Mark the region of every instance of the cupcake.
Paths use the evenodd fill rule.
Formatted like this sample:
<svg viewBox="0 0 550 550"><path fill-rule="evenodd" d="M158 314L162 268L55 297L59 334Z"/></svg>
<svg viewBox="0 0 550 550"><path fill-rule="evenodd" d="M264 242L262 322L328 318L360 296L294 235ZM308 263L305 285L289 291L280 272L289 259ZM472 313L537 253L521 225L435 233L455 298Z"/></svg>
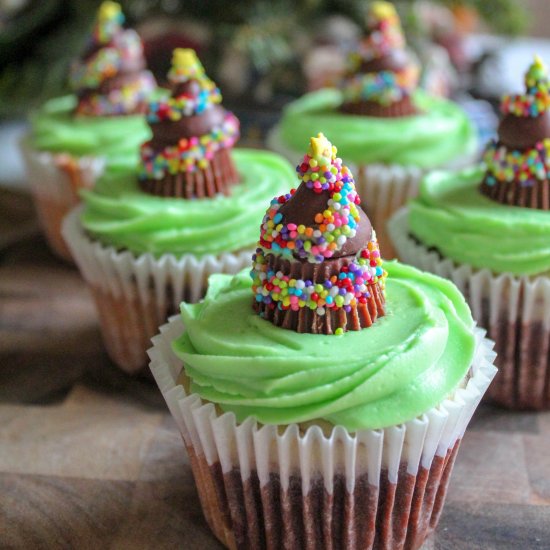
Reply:
<svg viewBox="0 0 550 550"><path fill-rule="evenodd" d="M492 345L475 326L465 301L452 283L396 262L382 264L376 233L360 205L351 171L343 165L331 143L319 134L298 167L299 187L272 200L262 222L260 238L250 273L211 276L205 299L197 304L182 303L180 316L163 327L150 352L152 372L183 435L206 520L219 540L229 548L419 548L438 522L455 456L468 421L495 372Z"/></svg>
<svg viewBox="0 0 550 550"><path fill-rule="evenodd" d="M73 94L51 100L31 116L31 131L21 144L30 185L43 231L52 250L59 256L70 261L71 256L61 236L61 221L70 209L79 202L79 190L92 188L106 165L134 165L137 161L140 144L149 138L149 129L143 115L147 98L156 87L155 78L145 68L142 42L134 30L123 28L124 17L117 3L106 1L100 6L92 32L82 55L71 67L69 79Z"/></svg>
<svg viewBox="0 0 550 550"><path fill-rule="evenodd" d="M387 259L393 257L395 253L387 236L385 224L392 213L417 193L419 180L422 174L438 166L465 165L474 157L477 142L474 129L465 114L459 106L447 100L431 96L418 89L419 66L413 55L407 50L399 19L392 4L385 2L372 2L366 20L366 33L355 52L350 55L349 66L339 89L324 89L307 94L285 108L280 124L270 134L268 142L271 148L294 160L303 142L321 130L339 142L339 151L344 161L353 165L359 194L364 198L366 212L378 230L378 237Z"/></svg>
<svg viewBox="0 0 550 550"><path fill-rule="evenodd" d="M432 173L422 182L419 197L411 202L408 209L399 212L390 222L390 231L398 252L404 261L451 279L464 293L478 323L488 329L489 336L496 342L497 362L500 373L488 393L488 397L499 404L512 409L550 409L550 160L550 100L548 74L538 57L525 74L525 94L504 97L501 108L503 114L498 130L498 137L487 145L483 165L456 173Z"/></svg>
<svg viewBox="0 0 550 550"><path fill-rule="evenodd" d="M257 223L267 200L287 187L294 177L293 170L286 160L270 152L233 148L239 136L239 123L236 117L222 107L220 91L206 75L193 50L176 49L169 76L171 95L150 101L147 117L151 127L151 139L141 146L139 164L132 170L110 168L98 181L94 189L82 191L83 206L71 212L64 223L63 234L84 277L89 284L97 306L105 345L113 361L126 372L137 372L147 365L146 351L160 324L177 311L181 300L196 301L202 298L209 275L213 273L235 273L248 263L256 241Z"/></svg>

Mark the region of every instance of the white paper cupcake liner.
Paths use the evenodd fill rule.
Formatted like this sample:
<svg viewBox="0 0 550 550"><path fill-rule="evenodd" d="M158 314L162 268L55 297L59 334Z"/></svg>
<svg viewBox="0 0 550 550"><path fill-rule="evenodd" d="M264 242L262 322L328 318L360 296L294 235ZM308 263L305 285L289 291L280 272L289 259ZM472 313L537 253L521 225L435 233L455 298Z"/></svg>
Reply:
<svg viewBox="0 0 550 550"><path fill-rule="evenodd" d="M259 425L252 417L239 424L232 413L221 413L213 404L203 402L197 394L188 395L177 381L183 365L171 350L171 342L185 330L180 317L173 317L153 340L153 348L149 350L151 371L180 430L189 455L205 517L216 536L229 548L328 548L369 549L419 548L438 521L455 455L469 420L495 373L493 343L484 337L484 331L476 329L476 353L467 379L462 386L440 404L407 423L378 430L366 430L350 433L342 427L335 427L327 434L318 426L310 426L304 433L296 423L285 427Z"/></svg>
<svg viewBox="0 0 550 550"><path fill-rule="evenodd" d="M74 157L67 153L52 153L33 149L30 144L28 136L21 140L20 145L24 161L29 184L37 211L40 224L50 247L55 254L68 261L73 261L69 250L61 235L62 220L72 208L80 202L78 191L83 188L91 188L103 172L105 163L103 158L95 157Z"/></svg>
<svg viewBox="0 0 550 550"><path fill-rule="evenodd" d="M118 366L129 373L135 373L147 366L147 350L150 346L150 340L169 316L177 312L182 301L197 302L204 296L208 278L213 273L233 274L250 265L253 250L245 250L233 253L224 253L218 256L210 255L198 257L189 253L178 257L168 253L158 258L148 253L135 256L129 251L119 251L91 239L85 232L80 221L82 206L78 206L65 218L62 231L65 239L82 275L90 287L97 306L103 338L109 355Z"/></svg>
<svg viewBox="0 0 550 550"><path fill-rule="evenodd" d="M449 259L444 259L436 252L420 244L409 235L408 211L405 207L391 219L389 226L390 234L400 258L405 262L453 281L465 296L477 323L487 329L489 337L494 340L499 374L487 393L488 398L508 408L544 410L550 408L550 278L549 274L532 277L511 275L507 273L494 275L489 269L475 269L465 264L458 265Z"/></svg>
<svg viewBox="0 0 550 550"><path fill-rule="evenodd" d="M388 260L397 256L387 230L387 223L391 216L411 199L418 195L420 180L432 169L425 169L414 166L407 166L395 164L384 164L380 163L366 164L348 162L344 159L354 176L357 191L362 201L362 206L376 230L382 256ZM303 152L293 150L284 144L280 135L280 131L277 126L269 134L267 138L267 144L269 148L285 157L295 166L301 159ZM456 159L443 165L436 166L432 168L458 169L469 165L475 160L477 153L462 155Z"/></svg>

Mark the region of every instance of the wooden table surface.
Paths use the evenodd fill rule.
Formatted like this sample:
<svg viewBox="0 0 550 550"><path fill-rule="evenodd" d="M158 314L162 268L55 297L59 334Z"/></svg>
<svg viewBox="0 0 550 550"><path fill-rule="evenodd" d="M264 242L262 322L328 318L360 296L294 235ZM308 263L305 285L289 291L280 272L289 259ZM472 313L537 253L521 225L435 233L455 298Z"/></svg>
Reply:
<svg viewBox="0 0 550 550"><path fill-rule="evenodd" d="M103 349L90 296L77 271L51 256L38 232L30 200L25 195L0 190L0 548L33 549L180 548L186 550L220 548L203 519L188 462L180 437L157 389L149 380L128 378L111 364ZM424 545L427 549L482 549L509 550L550 549L550 413L510 413L484 404L478 409L458 456L444 513L436 534Z"/></svg>

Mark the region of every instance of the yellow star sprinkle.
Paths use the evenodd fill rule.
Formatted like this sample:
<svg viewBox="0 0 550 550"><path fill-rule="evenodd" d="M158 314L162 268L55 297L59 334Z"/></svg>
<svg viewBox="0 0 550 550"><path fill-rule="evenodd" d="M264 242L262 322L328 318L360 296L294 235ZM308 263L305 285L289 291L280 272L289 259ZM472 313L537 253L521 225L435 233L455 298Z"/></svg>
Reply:
<svg viewBox="0 0 550 550"><path fill-rule="evenodd" d="M310 156L323 166L329 164L332 158L333 152L333 146L331 142L325 137L323 133L319 133L316 137L312 137L310 140Z"/></svg>
<svg viewBox="0 0 550 550"><path fill-rule="evenodd" d="M194 50L189 48L177 48L173 50L172 65L179 69L190 69L196 67L200 65L199 61Z"/></svg>
<svg viewBox="0 0 550 550"><path fill-rule="evenodd" d="M108 21L116 18L121 12L121 5L115 2L108 0L102 3L99 9L98 14L98 19L101 21Z"/></svg>
<svg viewBox="0 0 550 550"><path fill-rule="evenodd" d="M396 17L396 13L395 8L390 2L382 1L377 1L372 3L369 11L376 18L381 20L386 19L390 19Z"/></svg>

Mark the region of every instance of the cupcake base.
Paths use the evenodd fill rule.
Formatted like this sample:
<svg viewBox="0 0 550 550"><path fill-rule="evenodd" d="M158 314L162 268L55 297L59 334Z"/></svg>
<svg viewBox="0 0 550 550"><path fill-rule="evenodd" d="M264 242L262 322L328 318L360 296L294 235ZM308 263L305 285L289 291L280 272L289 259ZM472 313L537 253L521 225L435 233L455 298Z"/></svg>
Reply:
<svg viewBox="0 0 550 550"><path fill-rule="evenodd" d="M233 274L250 265L251 251L244 251L199 257L190 254L179 257L167 254L157 258L149 254L134 255L128 251L118 251L111 247L103 246L87 236L80 222L82 207L76 207L66 218L63 224L63 235L83 277L89 285L97 307L101 330L107 352L115 364L130 374L137 374L147 366L147 350L150 346L150 340L157 332L160 325L165 322L168 316L177 312L182 301L197 302L204 296L208 278L212 273L224 273Z"/></svg>
<svg viewBox="0 0 550 550"><path fill-rule="evenodd" d="M198 169L192 172L179 172L175 174L168 174L163 178L159 180L152 179L140 180L140 186L142 190L152 195L190 199L212 198L219 194L230 195L231 187L240 182L240 177L231 156L230 149L224 148L215 153L207 168L203 169Z"/></svg>
<svg viewBox="0 0 550 550"><path fill-rule="evenodd" d="M550 410L550 277L546 275L531 277L520 277L509 274L494 275L487 269L479 270L467 265L459 265L441 257L439 253L422 245L409 234L407 209L403 209L391 219L390 232L399 255L405 262L453 281L464 295L478 324L486 328L489 337L495 341L496 363L499 373L487 393L487 399L509 409L522 410Z"/></svg>
<svg viewBox="0 0 550 550"><path fill-rule="evenodd" d="M238 424L233 414L220 412L213 404L203 402L197 394L187 395L183 386L177 383L183 366L171 349L171 343L185 329L179 317L171 320L153 340L154 347L149 351L152 372L181 431L189 456L205 517L218 539L228 548L258 549L267 548L339 548L418 549L438 522L456 454L465 429L477 405L495 373L492 343L483 337L483 331L476 329L477 349L470 371L460 388L436 407L408 423L377 430L362 430L351 434L341 427L330 428L314 425L306 429L296 424L285 426L258 425L251 417Z"/></svg>
<svg viewBox="0 0 550 550"><path fill-rule="evenodd" d="M265 319L282 328L293 330L299 333L326 334L334 334L336 330L340 328L344 331L357 331L371 326L378 318L383 316L385 312L385 297L378 283L368 284L369 294L366 303L358 303L347 311L343 308L333 309L326 307L323 316L308 307L303 307L296 310L288 309L280 309L274 304L267 304L263 302L254 302L254 309ZM280 271L284 274L296 279L309 280L313 282L323 284L325 280L333 275L337 276L341 268L348 265L356 257L348 257L326 260L320 264L296 261L291 262L278 256L267 254L268 269L276 272Z"/></svg>
<svg viewBox="0 0 550 550"><path fill-rule="evenodd" d="M77 158L65 153L52 153L33 150L29 144L28 138L21 141L21 149L26 167L26 171L35 206L41 227L52 252L65 261L73 263L72 255L61 234L62 221L69 211L81 201L78 194L81 189L91 189L105 168L103 159L91 157L83 157Z"/></svg>
<svg viewBox="0 0 550 550"><path fill-rule="evenodd" d="M546 210L550 210L550 181L547 179L543 181L537 180L531 185L527 185L514 181L497 181L493 184L489 184L486 179L480 185L481 193L499 203L515 206Z"/></svg>
<svg viewBox="0 0 550 550"><path fill-rule="evenodd" d="M401 100L388 105L383 105L374 101L362 101L343 103L340 108L340 111L347 114L385 118L390 118L405 117L415 115L421 112L412 101L411 97L406 97Z"/></svg>

